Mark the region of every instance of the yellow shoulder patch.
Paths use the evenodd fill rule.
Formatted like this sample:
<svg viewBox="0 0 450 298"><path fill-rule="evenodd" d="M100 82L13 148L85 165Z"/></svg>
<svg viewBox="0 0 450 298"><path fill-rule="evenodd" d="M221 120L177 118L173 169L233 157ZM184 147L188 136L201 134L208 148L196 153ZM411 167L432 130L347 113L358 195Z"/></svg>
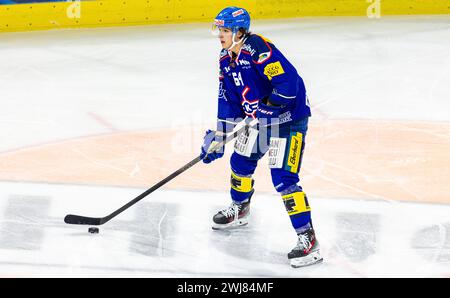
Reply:
<svg viewBox="0 0 450 298"><path fill-rule="evenodd" d="M285 73L283 68L280 62L278 61L276 62L267 64L264 69L264 73L268 78L270 81L274 77Z"/></svg>

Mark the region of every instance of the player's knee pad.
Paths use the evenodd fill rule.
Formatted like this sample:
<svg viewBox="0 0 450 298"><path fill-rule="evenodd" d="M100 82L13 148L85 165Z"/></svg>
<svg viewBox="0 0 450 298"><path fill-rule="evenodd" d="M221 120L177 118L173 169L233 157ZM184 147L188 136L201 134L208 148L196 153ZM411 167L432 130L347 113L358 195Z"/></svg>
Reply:
<svg viewBox="0 0 450 298"><path fill-rule="evenodd" d="M230 193L233 200L241 202L247 199L252 195L253 191L254 181L251 176L242 176L238 175L232 171L231 173L231 177L230 181L231 187Z"/></svg>
<svg viewBox="0 0 450 298"><path fill-rule="evenodd" d="M307 197L303 191L295 191L295 192L282 195L282 198L287 212L289 216L294 229L299 230L303 227L310 225L311 219L311 209L309 205Z"/></svg>

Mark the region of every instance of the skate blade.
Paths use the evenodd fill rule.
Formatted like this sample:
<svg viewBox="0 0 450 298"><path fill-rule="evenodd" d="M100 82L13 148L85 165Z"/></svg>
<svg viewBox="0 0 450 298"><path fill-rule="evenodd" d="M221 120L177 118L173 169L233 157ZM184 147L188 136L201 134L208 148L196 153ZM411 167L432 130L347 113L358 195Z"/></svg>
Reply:
<svg viewBox="0 0 450 298"><path fill-rule="evenodd" d="M244 219L241 219L236 222L234 222L227 224L222 225L220 224L213 224L212 229L215 230L226 230L235 229L248 224L248 220Z"/></svg>
<svg viewBox="0 0 450 298"><path fill-rule="evenodd" d="M303 257L291 259L291 267L296 268L298 268L312 265L323 262L323 258L320 254L319 250L311 252L309 255Z"/></svg>

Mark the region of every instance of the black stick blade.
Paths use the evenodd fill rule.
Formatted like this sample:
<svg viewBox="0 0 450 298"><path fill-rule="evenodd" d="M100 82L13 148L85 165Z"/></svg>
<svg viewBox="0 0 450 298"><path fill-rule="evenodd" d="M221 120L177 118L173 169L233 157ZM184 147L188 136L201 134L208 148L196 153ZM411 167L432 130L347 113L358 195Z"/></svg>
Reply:
<svg viewBox="0 0 450 298"><path fill-rule="evenodd" d="M102 223L102 218L85 217L83 216L69 214L64 218L64 222L68 224L87 225L101 225Z"/></svg>

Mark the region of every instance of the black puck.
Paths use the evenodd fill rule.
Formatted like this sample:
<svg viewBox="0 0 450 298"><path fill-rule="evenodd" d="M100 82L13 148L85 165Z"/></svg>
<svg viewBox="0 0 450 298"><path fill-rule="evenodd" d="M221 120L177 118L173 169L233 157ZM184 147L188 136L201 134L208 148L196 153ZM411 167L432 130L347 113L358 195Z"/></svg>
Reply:
<svg viewBox="0 0 450 298"><path fill-rule="evenodd" d="M95 227L90 227L88 230L89 233L95 234L99 233L99 228Z"/></svg>

